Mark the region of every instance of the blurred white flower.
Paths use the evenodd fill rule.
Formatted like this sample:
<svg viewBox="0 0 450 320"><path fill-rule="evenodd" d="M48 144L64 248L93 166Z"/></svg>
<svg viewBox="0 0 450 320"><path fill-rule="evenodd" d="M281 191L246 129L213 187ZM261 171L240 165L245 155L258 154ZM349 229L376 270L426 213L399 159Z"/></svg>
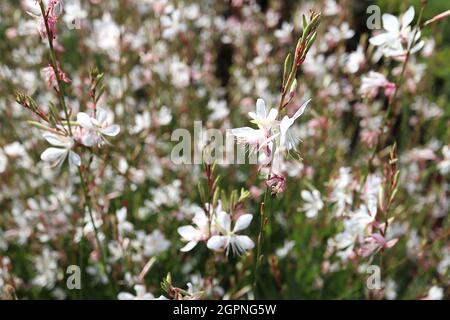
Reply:
<svg viewBox="0 0 450 320"><path fill-rule="evenodd" d="M305 211L306 215L308 218L312 218L316 217L319 211L323 208L324 204L321 198L320 192L317 190L312 190L312 192L308 190L304 190L300 192L302 198L305 202L302 208L302 211Z"/></svg>
<svg viewBox="0 0 450 320"><path fill-rule="evenodd" d="M69 163L70 167L80 166L81 162L81 158L78 154L71 150L74 145L74 141L72 137L66 136L46 132L42 135L49 143L56 147L50 147L45 150L41 155L41 160L48 162L50 162L52 167L60 167L68 155L69 158Z"/></svg>
<svg viewBox="0 0 450 320"><path fill-rule="evenodd" d="M444 289L437 286L433 286L429 289L428 294L424 299L427 300L442 300L444 296Z"/></svg>
<svg viewBox="0 0 450 320"><path fill-rule="evenodd" d="M362 78L360 90L360 94L364 97L370 98L374 98L379 92L380 88L384 88L385 96L392 96L395 91L396 87L394 83L389 82L383 74L374 71L370 71L367 75L362 76Z"/></svg>
<svg viewBox="0 0 450 320"><path fill-rule="evenodd" d="M421 36L421 32L415 28L411 28L410 24L413 20L415 14L414 7L410 6L408 10L399 18L396 17L390 14L383 14L382 19L384 32L370 38L369 41L372 45L381 47L383 54L387 57L392 57L401 59L405 58L408 48L412 45L411 52L412 54L418 52L424 45L424 41L419 41Z"/></svg>

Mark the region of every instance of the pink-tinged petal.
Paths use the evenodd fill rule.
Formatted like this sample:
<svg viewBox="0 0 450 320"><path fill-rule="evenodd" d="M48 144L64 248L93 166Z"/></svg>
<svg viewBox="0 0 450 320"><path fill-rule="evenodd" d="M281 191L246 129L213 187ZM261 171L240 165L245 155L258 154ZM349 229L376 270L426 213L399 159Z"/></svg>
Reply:
<svg viewBox="0 0 450 320"><path fill-rule="evenodd" d="M248 236L242 235L241 235L234 237L236 238L235 241L242 249L247 250L251 249L254 247L254 243Z"/></svg>
<svg viewBox="0 0 450 320"><path fill-rule="evenodd" d="M178 228L177 231L181 237L185 240L190 241L195 240L197 234L197 230L192 226L190 225L186 225L188 226L183 226Z"/></svg>
<svg viewBox="0 0 450 320"><path fill-rule="evenodd" d="M101 130L101 133L108 136L116 136L120 131L120 126L115 124Z"/></svg>
<svg viewBox="0 0 450 320"><path fill-rule="evenodd" d="M398 241L400 239L396 238L388 241L387 242L385 246L386 248L390 248L394 246Z"/></svg>
<svg viewBox="0 0 450 320"><path fill-rule="evenodd" d="M370 38L369 41L372 45L377 46L383 45L386 41L387 39L387 35L386 33L382 33L380 34L379 34Z"/></svg>
<svg viewBox="0 0 450 320"><path fill-rule="evenodd" d="M279 133L277 133L273 135L261 142L259 147L258 150L259 152L262 149L277 137L281 134Z"/></svg>
<svg viewBox="0 0 450 320"><path fill-rule="evenodd" d="M398 18L390 14L383 14L382 17L383 24L383 28L388 31L393 33L398 32L399 32L400 28L399 22Z"/></svg>
<svg viewBox="0 0 450 320"><path fill-rule="evenodd" d="M227 237L223 236L214 236L210 238L207 243L207 247L212 250L217 251L224 247L227 243Z"/></svg>
<svg viewBox="0 0 450 320"><path fill-rule="evenodd" d="M371 235L371 238L375 240L379 245L384 246L385 244L385 240L383 236L382 235L378 233L375 233Z"/></svg>
<svg viewBox="0 0 450 320"><path fill-rule="evenodd" d="M250 224L252 220L253 216L250 214L244 214L240 216L236 222L234 227L233 232L237 232L241 230L246 229Z"/></svg>
<svg viewBox="0 0 450 320"><path fill-rule="evenodd" d="M256 104L256 115L261 118L265 119L266 117L266 105L264 100L260 98L258 98Z"/></svg>
<svg viewBox="0 0 450 320"><path fill-rule="evenodd" d="M196 241L192 241L188 242L185 246L180 249L181 252L186 252L190 251L196 246L198 242Z"/></svg>
<svg viewBox="0 0 450 320"><path fill-rule="evenodd" d="M401 21L402 19L402 28L406 28L405 27L410 25L414 18L415 12L415 11L413 6L410 6L406 12L403 15Z"/></svg>
<svg viewBox="0 0 450 320"><path fill-rule="evenodd" d="M77 123L82 127L87 129L91 129L93 128L91 118L89 115L83 112L79 112L77 115Z"/></svg>

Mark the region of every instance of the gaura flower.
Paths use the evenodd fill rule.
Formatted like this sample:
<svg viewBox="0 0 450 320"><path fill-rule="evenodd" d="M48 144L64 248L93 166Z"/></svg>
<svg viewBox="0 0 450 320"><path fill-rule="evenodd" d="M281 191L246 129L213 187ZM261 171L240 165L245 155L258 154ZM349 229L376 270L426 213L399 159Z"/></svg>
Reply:
<svg viewBox="0 0 450 320"><path fill-rule="evenodd" d="M266 182L267 188L268 186L271 190L272 195L278 194L284 192L286 188L286 178L282 175L274 173L273 172L271 176L270 177Z"/></svg>
<svg viewBox="0 0 450 320"><path fill-rule="evenodd" d="M311 191L307 190L303 190L301 193L301 197L305 202L302 208L303 211L305 211L307 217L310 218L317 216L318 212L323 208L324 204L321 198L320 192L317 190L313 190Z"/></svg>
<svg viewBox="0 0 450 320"><path fill-rule="evenodd" d="M272 108L267 114L265 101L258 98L256 105L256 113L250 111L248 116L252 119L251 122L257 124L258 129L247 127L236 128L231 130L231 135L235 136L239 144L248 144L252 153L263 149L266 154L270 154L271 149L269 145L280 133L273 134L272 131L276 124L276 119L278 112Z"/></svg>
<svg viewBox="0 0 450 320"><path fill-rule="evenodd" d="M54 69L51 65L48 66L42 69L42 74L47 85L50 88L58 87L56 75ZM67 75L60 67L59 64L57 68L60 80L66 83L70 83L72 81L71 80Z"/></svg>
<svg viewBox="0 0 450 320"><path fill-rule="evenodd" d="M215 225L219 234L213 236L208 240L207 245L208 248L215 251L219 251L225 248L228 255L230 247L234 254L239 255L248 250L254 248L254 243L248 236L235 234L238 232L248 227L252 220L252 214L244 214L239 217L235 223L233 229L231 229L231 219L229 214L223 211L219 211L216 215Z"/></svg>
<svg viewBox="0 0 450 320"><path fill-rule="evenodd" d="M370 98L374 98L378 93L380 88L383 88L386 96L391 97L395 92L396 87L394 83L388 81L384 75L378 72L370 71L369 74L362 77L362 81L360 89L360 94L364 97Z"/></svg>
<svg viewBox="0 0 450 320"><path fill-rule="evenodd" d="M80 156L78 154L71 150L74 145L74 141L72 137L49 133L44 133L43 136L49 143L56 147L49 147L41 154L41 158L43 161L50 162L52 167L58 167L62 165L67 156L69 156L69 163L70 167L80 166L81 162Z"/></svg>
<svg viewBox="0 0 450 320"><path fill-rule="evenodd" d="M414 7L410 6L408 10L400 17L400 19L390 14L383 14L382 18L383 26L385 32L382 33L370 38L369 41L372 45L381 47L383 54L387 57L393 57L401 60L405 58L407 53L407 50L412 44L411 53L415 53L424 47L424 41L418 41L422 33L418 30L416 34L416 29L410 26L415 14Z"/></svg>
<svg viewBox="0 0 450 320"><path fill-rule="evenodd" d="M206 241L209 236L209 227L210 225L209 220L204 211L197 211L193 219L193 223L197 226L195 227L191 225L182 226L177 229L178 232L182 238L182 241L188 242L184 247L179 250L183 252L187 252L191 250L196 246L199 241Z"/></svg>
<svg viewBox="0 0 450 320"><path fill-rule="evenodd" d="M103 144L106 140L103 136L116 136L120 132L120 128L118 125L110 123L112 122L108 115L107 111L101 108L97 108L95 118L91 117L86 113L80 111L77 115L77 122L83 129L81 141L85 146L90 147Z"/></svg>

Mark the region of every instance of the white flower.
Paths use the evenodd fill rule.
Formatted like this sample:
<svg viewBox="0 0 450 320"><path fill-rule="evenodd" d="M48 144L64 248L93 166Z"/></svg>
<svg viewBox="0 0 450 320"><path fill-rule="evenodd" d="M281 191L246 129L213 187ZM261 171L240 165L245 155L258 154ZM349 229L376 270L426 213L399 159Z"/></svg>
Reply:
<svg viewBox="0 0 450 320"><path fill-rule="evenodd" d="M208 238L209 234L209 220L204 211L202 210L196 213L193 219L193 222L197 227L190 225L179 227L177 230L181 237L182 237L182 241L188 242L184 247L179 250L183 252L187 252L191 250L196 246L199 241L204 241Z"/></svg>
<svg viewBox="0 0 450 320"><path fill-rule="evenodd" d="M345 69L350 73L354 73L358 72L358 71L365 60L365 56L363 48L361 45L358 45L357 50L351 53L346 56L345 61Z"/></svg>
<svg viewBox="0 0 450 320"><path fill-rule="evenodd" d="M313 217L317 216L318 212L323 208L324 204L321 198L320 192L317 190L313 190L312 192L308 190L303 190L301 193L301 197L305 202L302 208L302 210L306 212L306 216L309 218L313 218Z"/></svg>
<svg viewBox="0 0 450 320"><path fill-rule="evenodd" d="M280 146L287 150L296 149L297 142L290 131L289 132L290 127L294 124L295 120L303 114L311 99L309 99L300 107L292 117L284 116L280 123Z"/></svg>
<svg viewBox="0 0 450 320"><path fill-rule="evenodd" d="M81 141L85 146L90 147L96 145L100 145L105 141L104 135L109 136L116 136L120 132L120 128L118 125L110 123L112 122L108 115L107 111L101 108L97 108L95 118L91 117L87 114L83 112L79 112L77 115L77 122L83 129Z"/></svg>
<svg viewBox="0 0 450 320"><path fill-rule="evenodd" d="M223 211L218 211L216 215L215 225L220 235L215 235L210 238L207 243L207 247L215 251L219 251L223 248L225 248L228 255L230 247L234 254L238 255L254 247L254 243L248 236L236 234L237 232L247 228L250 224L252 220L252 214L242 214L235 223L233 229L231 229L231 220L230 215Z"/></svg>
<svg viewBox="0 0 450 320"><path fill-rule="evenodd" d="M260 128L259 129L268 131L276 124L276 120L278 113L277 109L271 108L269 112L270 113L267 113L265 101L263 99L259 98L256 103L256 113L252 112L247 113L252 120L251 121L251 122L256 124Z"/></svg>
<svg viewBox="0 0 450 320"><path fill-rule="evenodd" d="M444 175L448 174L450 171L450 147L447 145L446 145L442 148L442 152L444 159L438 163L438 168L441 174Z"/></svg>
<svg viewBox="0 0 450 320"><path fill-rule="evenodd" d="M50 147L45 150L41 155L41 160L48 162L50 162L52 167L56 167L61 166L68 154L69 158L69 163L70 167L76 166L80 166L81 162L80 156L71 150L74 145L74 140L70 137L47 132L42 135L49 143L56 147Z"/></svg>
<svg viewBox="0 0 450 320"><path fill-rule="evenodd" d="M136 295L126 292L120 292L118 295L118 299L121 300L167 300L167 298L161 295L161 296L157 298L156 299L152 293L146 292L146 290L145 286L141 285L135 285L134 288Z"/></svg>
<svg viewBox="0 0 450 320"><path fill-rule="evenodd" d="M429 289L427 297L424 299L431 300L442 300L444 295L444 289L437 286L433 286Z"/></svg>
<svg viewBox="0 0 450 320"><path fill-rule="evenodd" d="M177 33L181 33L186 32L187 28L186 24L182 22L182 19L181 14L179 10L175 10L171 13L170 17L169 15L165 15L161 16L160 23L161 21L161 25L164 29L162 33L162 37L166 39L172 40L173 39L179 34Z"/></svg>
<svg viewBox="0 0 450 320"><path fill-rule="evenodd" d="M402 15L400 19L390 14L383 14L382 19L385 32L372 37L368 40L372 45L381 47L383 54L387 57L399 57L401 58L405 56L408 48L412 45L411 53L414 53L418 51L423 47L424 43L423 41L416 42L420 39L421 34L418 30L415 37L416 29L409 27L414 17L415 12L413 6L410 6L408 10Z"/></svg>
<svg viewBox="0 0 450 320"><path fill-rule="evenodd" d="M170 246L170 241L166 239L163 233L158 229L156 229L150 234L145 236L144 241L144 252L143 250L144 256L148 257L157 255L167 250Z"/></svg>
<svg viewBox="0 0 450 320"><path fill-rule="evenodd" d="M268 114L266 110L266 105L263 99L258 99L256 105L256 113L252 112L249 112L249 117L252 119L251 122L257 124L258 129L254 129L249 127L245 127L237 128L231 130L231 135L235 136L238 143L244 144L248 144L252 152L258 151L262 148L266 146L274 139L280 134L278 133L272 134L271 130L276 124L276 118L278 113L276 109L271 109Z"/></svg>
<svg viewBox="0 0 450 320"><path fill-rule="evenodd" d="M360 93L363 97L374 98L379 92L380 88L384 88L386 96L390 96L394 93L395 89L395 84L389 82L383 74L374 71L370 71L368 74L363 76L360 89Z"/></svg>

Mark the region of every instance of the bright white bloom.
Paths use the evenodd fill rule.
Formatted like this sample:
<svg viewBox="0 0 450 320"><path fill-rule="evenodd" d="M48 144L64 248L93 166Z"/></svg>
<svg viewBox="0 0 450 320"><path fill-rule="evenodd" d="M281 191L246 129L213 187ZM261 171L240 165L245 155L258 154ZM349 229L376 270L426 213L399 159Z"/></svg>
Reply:
<svg viewBox="0 0 450 320"><path fill-rule="evenodd" d="M126 292L120 292L118 295L118 299L121 300L167 300L167 298L161 295L161 296L157 298L156 299L152 293L147 292L145 286L141 285L135 285L134 288L136 295Z"/></svg>
<svg viewBox="0 0 450 320"><path fill-rule="evenodd" d="M80 156L78 154L71 150L74 145L74 140L70 137L47 132L42 135L49 143L56 147L50 147L45 150L41 155L41 160L48 162L50 162L52 167L58 167L62 165L67 156L69 156L69 163L70 167L80 166L81 162Z"/></svg>
<svg viewBox="0 0 450 320"><path fill-rule="evenodd" d="M383 14L382 19L384 32L369 39L370 43L375 46L380 46L384 55L387 57L394 57L402 59L406 56L407 50L412 44L411 53L415 53L421 49L424 45L424 41L419 41L421 34L419 30L413 40L416 30L410 26L415 14L414 7L410 6L408 10L400 17L400 19L390 14Z"/></svg>
<svg viewBox="0 0 450 320"><path fill-rule="evenodd" d="M233 230L231 227L231 220L230 215L223 211L219 211L216 215L215 225L220 235L215 235L210 238L207 243L207 247L215 251L219 251L225 248L228 255L230 247L234 254L238 255L254 247L254 243L248 236L242 235L237 235L236 233L248 227L252 220L253 216L250 214L242 214L235 223Z"/></svg>
<svg viewBox="0 0 450 320"><path fill-rule="evenodd" d="M208 218L203 210L196 213L193 219L193 222L197 227L190 225L179 227L177 231L181 235L183 241L188 242L184 247L179 250L183 252L187 252L191 250L196 246L199 241L206 241L209 235L209 226L210 226Z"/></svg>
<svg viewBox="0 0 450 320"><path fill-rule="evenodd" d="M306 212L306 217L311 218L316 217L319 211L323 208L324 204L321 198L320 192L317 190L313 190L312 192L308 190L303 190L301 193L301 197L305 202L302 208L302 210Z"/></svg>
<svg viewBox="0 0 450 320"><path fill-rule="evenodd" d="M107 111L101 108L97 108L95 118L91 117L87 113L81 112L77 113L77 122L83 129L81 141L85 146L90 147L103 144L106 140L103 136L116 136L120 132L120 128L117 124L112 124L112 121L107 112Z"/></svg>
<svg viewBox="0 0 450 320"><path fill-rule="evenodd" d="M309 99L300 107L292 117L284 116L280 123L280 146L288 151L292 149L296 149L297 140L293 136L289 129L294 124L295 120L303 114L311 99Z"/></svg>

